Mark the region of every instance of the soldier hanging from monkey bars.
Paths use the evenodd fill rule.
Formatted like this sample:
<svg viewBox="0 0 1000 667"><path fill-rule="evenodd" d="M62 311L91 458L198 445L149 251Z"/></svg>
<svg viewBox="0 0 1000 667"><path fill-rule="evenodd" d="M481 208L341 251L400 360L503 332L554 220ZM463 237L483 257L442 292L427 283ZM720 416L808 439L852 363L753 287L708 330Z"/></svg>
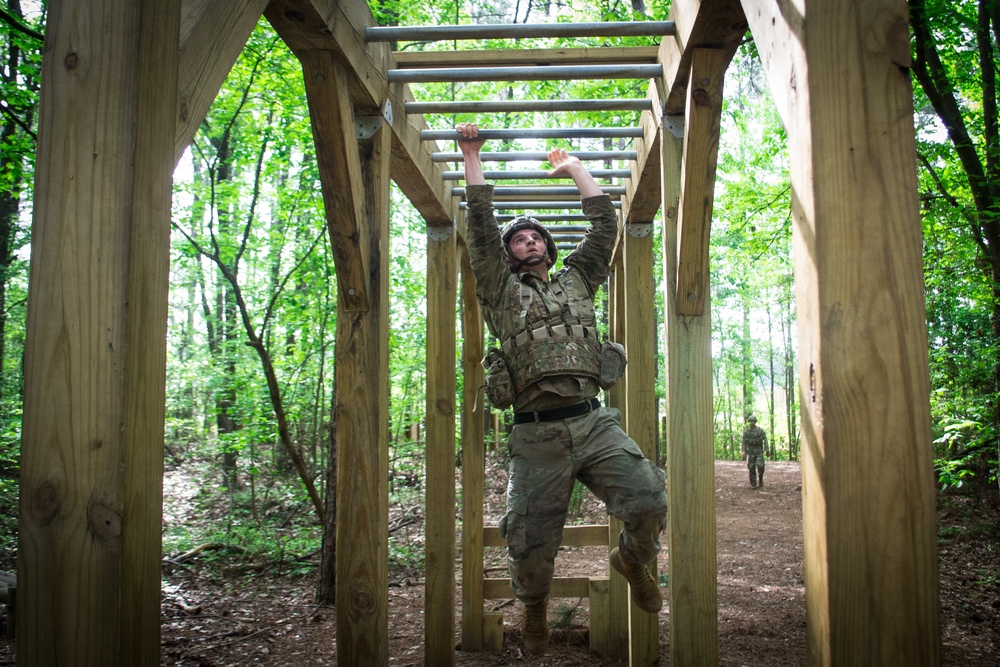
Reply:
<svg viewBox="0 0 1000 667"><path fill-rule="evenodd" d="M553 175L570 176L580 191L583 211L592 225L585 238L564 260L562 269L550 275L558 252L550 232L533 217L519 216L500 230L494 215L492 185L486 184L480 154L483 143L476 123L462 123L457 126L464 163L468 212L468 245L485 322L501 344L485 357L487 391L494 406L502 409L513 405L515 423L508 442L510 460L506 515L499 524L507 545L511 587L525 607L522 636L527 652L543 653L548 645L547 600L570 498L576 478L585 484L624 525L609 563L629 581L633 604L652 614L662 609L661 591L647 566L660 551L659 533L665 528L667 507L663 471L647 458L620 426L620 411L599 405L598 390L612 386L625 370L624 348L616 343L598 341L593 296L608 277L618 230L617 216L609 196L603 193L582 161L559 148L548 153Z"/></svg>

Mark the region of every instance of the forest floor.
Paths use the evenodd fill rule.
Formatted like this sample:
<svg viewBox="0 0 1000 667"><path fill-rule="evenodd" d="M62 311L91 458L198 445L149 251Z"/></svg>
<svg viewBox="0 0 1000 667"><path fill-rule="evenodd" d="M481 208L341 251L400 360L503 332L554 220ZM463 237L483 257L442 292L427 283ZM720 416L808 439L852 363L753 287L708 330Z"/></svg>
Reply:
<svg viewBox="0 0 1000 667"><path fill-rule="evenodd" d="M765 488L750 490L744 462L719 461L716 465L719 661L720 666L801 666L807 664L800 473L798 463L768 461ZM165 567L163 585L161 666L212 667L260 665L305 667L336 664L336 609L313 604L316 582L313 576L276 575L267 569L249 576L244 563L226 569L201 567L196 560L185 567ZM1000 514L994 489L988 493L941 496L938 511L942 653L941 665L1000 665ZM456 665L473 666L525 664L552 666L621 665L625 662L601 659L587 648L587 600L553 600L548 610L553 632L548 653L538 658L523 654L519 637L520 603L490 600L487 608L502 611L506 625L502 653L461 652L461 580L456 597ZM389 610L389 661L394 666L424 665L423 583L416 571L390 571ZM595 548L564 549L557 560L557 576L604 575L607 571L606 549ZM497 470L487 473L486 521L494 524L503 510L505 475L497 461ZM664 584L665 605L659 616L661 664L669 664L669 588ZM587 493L577 522L603 521L601 505ZM504 576L504 559L500 550L488 550L487 572L493 576ZM17 642L0 640L0 665L12 664ZM662 584L669 556L664 549L659 562ZM167 484L166 510L185 505L173 502ZM392 513L412 512L414 508L392 507ZM197 516L174 518L197 521Z"/></svg>

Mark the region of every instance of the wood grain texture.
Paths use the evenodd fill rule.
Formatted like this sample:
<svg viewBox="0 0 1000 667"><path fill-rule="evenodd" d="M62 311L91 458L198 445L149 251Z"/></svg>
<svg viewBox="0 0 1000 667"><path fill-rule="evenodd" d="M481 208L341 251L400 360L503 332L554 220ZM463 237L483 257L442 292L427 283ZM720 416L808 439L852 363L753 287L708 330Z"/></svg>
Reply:
<svg viewBox="0 0 1000 667"><path fill-rule="evenodd" d="M461 433L462 447L462 650L481 650L483 646L484 618L482 584L484 573L484 550L483 545L485 456L484 399L484 371L481 361L484 356L484 326L476 293L476 281L467 247L461 243L460 253L463 332L462 369L464 378Z"/></svg>
<svg viewBox="0 0 1000 667"><path fill-rule="evenodd" d="M679 221L677 246L677 300L674 305L678 315L701 315L707 312L709 285L709 247L716 178L718 150L725 72L731 56L725 51L714 49L696 49L691 60L691 77L685 117L683 164L681 179L682 192L679 204Z"/></svg>
<svg viewBox="0 0 1000 667"><path fill-rule="evenodd" d="M347 473L338 476L337 523L337 660L345 664L388 665L388 414L389 262L390 130L384 125L360 147L359 159L364 177L359 184L362 208L359 230L370 253L370 272L365 275L369 309L361 312L348 311L347 286L338 281L338 322L335 347L337 448L337 469Z"/></svg>
<svg viewBox="0 0 1000 667"><path fill-rule="evenodd" d="M368 309L367 279L368 269L368 237L361 232L363 213L363 195L364 191L349 73L328 51L304 50L297 54L302 65L325 211L338 282L347 312L359 312Z"/></svg>
<svg viewBox="0 0 1000 667"><path fill-rule="evenodd" d="M229 0L225 2L200 0L184 0L182 4L182 26L180 40L180 55L178 67L178 87L174 157L175 166L193 138L262 14L268 0Z"/></svg>
<svg viewBox="0 0 1000 667"><path fill-rule="evenodd" d="M663 257L665 300L665 361L667 420L666 439L666 461L669 508L668 529L670 588L670 661L678 665L716 665L718 661L718 623L717 612L713 418L710 307L705 303L705 315L681 316L677 313L678 223L682 176L682 141L665 131L661 136L663 188ZM708 281L707 272L702 279Z"/></svg>
<svg viewBox="0 0 1000 667"><path fill-rule="evenodd" d="M171 181L180 7L178 1L121 3L83 0L51 6L46 35L35 192L26 348L18 567L19 590L17 632L19 664L158 665L161 485Z"/></svg>
<svg viewBox="0 0 1000 667"><path fill-rule="evenodd" d="M628 356L626 389L627 417L624 425L627 432L651 461L657 461L657 425L655 383L656 349L652 343L655 339L654 313L653 236L651 231L645 236L634 236L627 225L622 234L624 271L627 277L627 287L624 291L625 310L627 322L624 342ZM659 664L659 615L644 612L630 603L630 664L634 666L646 665L653 666ZM649 565L655 579L657 574L655 561Z"/></svg>
<svg viewBox="0 0 1000 667"><path fill-rule="evenodd" d="M452 233L444 240L428 239L427 326L427 382L426 437L427 501L425 567L425 664L454 665L455 623L455 564L456 504L455 471L456 308L458 265L456 234Z"/></svg>
<svg viewBox="0 0 1000 667"><path fill-rule="evenodd" d="M809 653L811 665L880 664L934 665L939 663L938 589L927 353L911 85L906 68L909 64L907 5L900 0L779 3L760 0L744 3L772 85L785 93L777 99L789 136L802 405L803 495Z"/></svg>

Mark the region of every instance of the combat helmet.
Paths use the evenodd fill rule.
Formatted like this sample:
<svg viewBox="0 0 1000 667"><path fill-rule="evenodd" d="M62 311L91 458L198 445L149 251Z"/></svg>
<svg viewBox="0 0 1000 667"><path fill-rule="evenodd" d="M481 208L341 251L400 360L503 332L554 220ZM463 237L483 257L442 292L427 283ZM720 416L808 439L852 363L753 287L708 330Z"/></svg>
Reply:
<svg viewBox="0 0 1000 667"><path fill-rule="evenodd" d="M757 422L757 418L754 414L750 414L747 418L747 422L750 423L750 422L755 423Z"/></svg>
<svg viewBox="0 0 1000 667"><path fill-rule="evenodd" d="M514 234L519 231L530 228L540 233L545 240L548 257L547 267L551 268L555 264L558 252L553 238L550 232L536 219L529 216L517 216L502 229L501 236L504 248L504 253L509 261L513 259L509 250L509 243Z"/></svg>

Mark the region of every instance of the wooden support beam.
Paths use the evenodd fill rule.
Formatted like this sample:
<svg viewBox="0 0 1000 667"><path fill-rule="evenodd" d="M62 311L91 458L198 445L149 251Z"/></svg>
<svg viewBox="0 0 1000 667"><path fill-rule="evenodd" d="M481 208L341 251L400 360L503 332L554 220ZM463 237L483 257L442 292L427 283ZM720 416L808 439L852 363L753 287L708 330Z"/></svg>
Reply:
<svg viewBox="0 0 1000 667"><path fill-rule="evenodd" d="M460 248L463 337L462 363L464 380L461 430L462 448L462 650L467 651L481 650L483 646L484 618L483 611L483 581L484 573L483 544L485 464L484 425L484 402L481 397L481 388L484 383L484 371L481 361L484 356L484 325L475 291L476 283L467 246L463 243Z"/></svg>
<svg viewBox="0 0 1000 667"><path fill-rule="evenodd" d="M651 222L626 225L623 234L623 262L627 288L624 292L626 327L624 342L629 362L626 367L626 422L622 425L650 461L657 462L657 423L655 385L656 344L654 317L653 233ZM659 664L659 615L645 612L630 603L630 666L635 667L645 665L654 666ZM653 576L657 578L657 565L655 561L650 564Z"/></svg>
<svg viewBox="0 0 1000 667"><path fill-rule="evenodd" d="M126 4L96 0L50 4L43 63L26 345L18 563L17 660L22 665L84 664L113 666L159 665L162 486L165 365L172 160L174 143L180 4L177 0L140 0ZM81 36L80 26L101 27Z"/></svg>
<svg viewBox="0 0 1000 667"><path fill-rule="evenodd" d="M609 619L607 643L608 657L620 660L627 660L629 656L629 614L631 606L627 580L608 563L609 579L607 605ZM623 241L620 231L612 263L612 271L608 284L609 338L617 342L627 341L625 298L628 282L624 272ZM618 409L622 413L623 425L627 419L627 388L629 377L626 373L608 392L607 404ZM609 516L608 550L618 545L619 534L624 525L620 519Z"/></svg>
<svg viewBox="0 0 1000 667"><path fill-rule="evenodd" d="M338 484L337 489L337 654L340 664L383 666L388 665L388 510L389 276L389 245L391 136L388 126L383 125L357 147L363 177L357 184L362 202L362 213L358 231L370 256L371 270L365 273L365 293L369 296L366 311L349 310L354 301L346 285L338 280L338 322L335 348L337 453Z"/></svg>
<svg viewBox="0 0 1000 667"><path fill-rule="evenodd" d="M682 316L677 311L678 212L681 189L682 141L666 131L661 135L661 170L663 181L663 252L665 320L665 363L667 416L666 451L667 486L669 491L668 538L670 597L670 664L712 667L718 664L717 634L716 541L714 479L714 451L710 308L706 298L704 315ZM702 275L704 293L708 294L708 273Z"/></svg>
<svg viewBox="0 0 1000 667"><path fill-rule="evenodd" d="M438 166L431 159L431 149L421 143L419 132L427 127L421 116L410 117L405 112L405 102L412 99L403 84L389 85L385 76L391 64L391 53L387 44L364 42L364 29L376 24L366 3L336 0L271 0L263 14L294 53L310 50L327 50L343 62L351 73L352 97L357 115L384 115L393 129L393 147L392 178L430 225L453 225L456 204Z"/></svg>
<svg viewBox="0 0 1000 667"><path fill-rule="evenodd" d="M684 112L686 105L688 83L694 51L702 48L719 49L728 54L727 62L735 53L747 30L747 23L739 0L691 0L684 2L673 2L668 16L675 22L676 30L674 35L665 37L660 44L660 61L664 67L663 90L662 95L664 99L663 113L667 115L678 115Z"/></svg>
<svg viewBox="0 0 1000 667"><path fill-rule="evenodd" d="M685 119L683 167L681 185L683 189L679 205L679 214L677 273L677 300L675 307L678 315L700 315L706 312L709 287L709 245L717 166L717 160L725 71L731 56L723 50L697 49L691 59L691 84L689 88Z"/></svg>
<svg viewBox="0 0 1000 667"><path fill-rule="evenodd" d="M302 65L327 221L340 291L348 313L367 310L368 238L361 232L363 213L362 169L358 151L358 138L349 76L345 67L337 61L331 51L303 50L297 54Z"/></svg>
<svg viewBox="0 0 1000 667"><path fill-rule="evenodd" d="M193 139L200 125L260 18L268 0L182 0L180 50L174 165L178 162L187 146Z"/></svg>
<svg viewBox="0 0 1000 667"><path fill-rule="evenodd" d="M451 228L428 235L427 284L427 361L426 458L427 478L425 572L425 664L446 666L454 664L455 622L455 461L455 403L456 371L454 363L456 350L455 312L458 268L456 234Z"/></svg>
<svg viewBox="0 0 1000 667"><path fill-rule="evenodd" d="M661 124L660 106L655 87L651 87L650 94L654 99L653 110L641 113L639 124L643 131L643 136L635 140L633 145L637 153L637 159L630 163L631 175L626 184L626 193L622 197L622 219L626 225L630 223L647 223L652 222L660 205L660 151L659 147Z"/></svg>
<svg viewBox="0 0 1000 667"><path fill-rule="evenodd" d="M803 500L807 620L810 665L888 664L938 665L940 653L934 483L921 244L908 42L907 4L901 0L805 2L794 5L763 0L746 0L747 14L786 125L789 140L802 406Z"/></svg>

